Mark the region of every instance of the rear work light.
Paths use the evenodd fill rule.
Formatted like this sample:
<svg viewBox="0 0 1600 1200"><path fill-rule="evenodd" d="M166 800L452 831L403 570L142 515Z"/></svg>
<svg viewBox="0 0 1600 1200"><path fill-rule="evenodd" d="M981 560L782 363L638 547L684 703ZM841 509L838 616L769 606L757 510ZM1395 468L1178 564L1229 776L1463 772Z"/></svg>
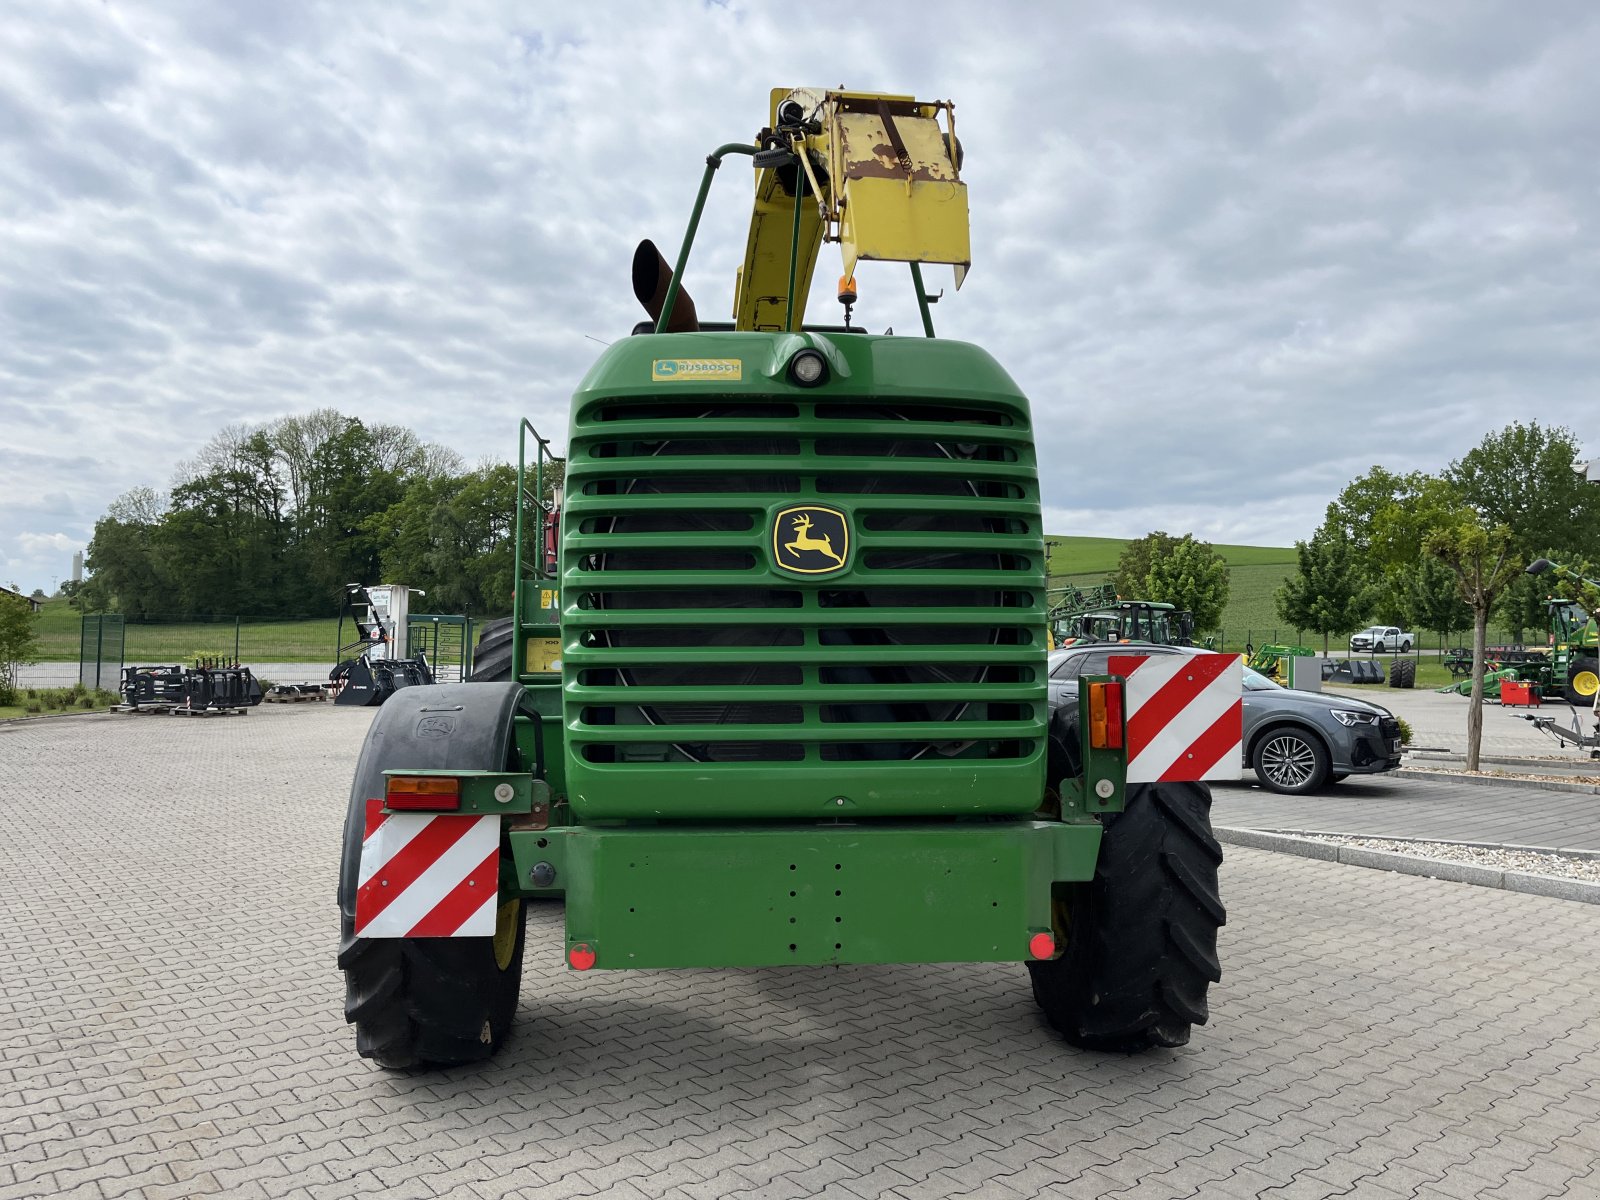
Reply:
<svg viewBox="0 0 1600 1200"><path fill-rule="evenodd" d="M387 778L386 805L391 811L458 811L461 803L459 779L452 777L424 776L391 776Z"/></svg>
<svg viewBox="0 0 1600 1200"><path fill-rule="evenodd" d="M1089 688L1089 719L1090 747L1096 749L1121 749L1123 745L1123 684L1114 682L1104 683L1090 683Z"/></svg>

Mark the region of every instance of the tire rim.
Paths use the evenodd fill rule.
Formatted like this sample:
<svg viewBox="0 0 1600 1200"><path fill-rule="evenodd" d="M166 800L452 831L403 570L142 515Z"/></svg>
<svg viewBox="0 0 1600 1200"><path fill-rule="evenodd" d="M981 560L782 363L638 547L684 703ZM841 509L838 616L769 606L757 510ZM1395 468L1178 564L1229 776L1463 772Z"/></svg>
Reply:
<svg viewBox="0 0 1600 1200"><path fill-rule="evenodd" d="M1586 697L1593 697L1600 688L1600 675L1590 670L1581 670L1573 675L1571 682L1574 690L1580 695Z"/></svg>
<svg viewBox="0 0 1600 1200"><path fill-rule="evenodd" d="M493 951L498 970L503 971L508 969L514 956L518 929L518 918L522 901L518 898L501 903L497 908L495 932L493 936Z"/></svg>
<svg viewBox="0 0 1600 1200"><path fill-rule="evenodd" d="M1315 756L1311 747L1303 740L1297 737L1285 735L1273 738L1267 743L1262 752L1262 767L1269 780L1279 786L1287 788L1299 788L1304 786L1312 779L1316 765Z"/></svg>

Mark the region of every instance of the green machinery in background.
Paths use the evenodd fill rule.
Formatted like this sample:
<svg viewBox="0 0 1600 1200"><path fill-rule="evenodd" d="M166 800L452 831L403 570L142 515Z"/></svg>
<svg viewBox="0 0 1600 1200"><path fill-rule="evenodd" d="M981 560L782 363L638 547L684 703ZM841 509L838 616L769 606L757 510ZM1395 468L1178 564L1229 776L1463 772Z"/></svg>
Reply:
<svg viewBox="0 0 1600 1200"><path fill-rule="evenodd" d="M1091 588L1069 587L1049 590L1047 623L1054 646L1059 647L1082 641L1109 642L1138 642L1168 645L1192 645L1193 625L1192 615L1167 603L1118 597L1113 584L1107 583Z"/></svg>
<svg viewBox="0 0 1600 1200"><path fill-rule="evenodd" d="M903 96L778 89L758 137L713 152L674 268L646 241L634 259L634 289L653 321L605 350L574 392L564 463L525 421L519 457L515 620L481 642L474 683L402 689L376 715L352 785L341 872L342 965L359 1052L390 1068L481 1059L502 1043L517 1003L528 900L564 901L563 959L573 969L964 962L1027 962L1042 1011L1074 1044L1127 1050L1180 1045L1206 1016L1222 911L1207 788L1196 781L1127 786L1121 678L1085 679L1082 729L1051 729L1046 690L1046 587L1033 412L1017 385L984 349L935 337L922 264L968 265L966 194L952 105ZM712 176L733 155L753 160L756 196L730 323L702 322L681 282ZM924 337L871 336L852 322L857 262L907 262ZM823 242L841 245L843 324L806 324L803 309Z"/></svg>
<svg viewBox="0 0 1600 1200"><path fill-rule="evenodd" d="M1490 647L1485 652L1485 676L1486 692L1502 681L1525 681L1537 684L1544 699L1562 699L1577 707L1592 707L1600 687L1600 626L1593 615L1579 602L1566 596L1550 596L1545 600L1549 641L1548 648ZM1541 557L1527 567L1528 575L1553 574L1561 590L1600 589L1600 580L1589 578L1575 570ZM1454 675L1469 676L1473 665L1470 650L1454 649L1443 660ZM1466 695L1471 693L1471 678L1464 678L1438 691Z"/></svg>

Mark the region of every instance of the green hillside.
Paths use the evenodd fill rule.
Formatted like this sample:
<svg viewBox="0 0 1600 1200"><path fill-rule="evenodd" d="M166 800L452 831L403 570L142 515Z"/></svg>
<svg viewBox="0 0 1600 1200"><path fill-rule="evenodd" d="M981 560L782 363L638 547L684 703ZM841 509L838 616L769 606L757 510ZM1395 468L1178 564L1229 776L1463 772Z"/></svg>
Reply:
<svg viewBox="0 0 1600 1200"><path fill-rule="evenodd" d="M1258 645L1271 641L1295 641L1296 631L1282 628L1274 610L1274 591L1296 570L1296 553L1294 548L1215 544L1215 548L1230 566L1230 600L1223 613L1222 629L1228 645L1242 645L1248 639ZM1051 585L1097 585L1113 570L1128 539L1047 535L1050 552Z"/></svg>

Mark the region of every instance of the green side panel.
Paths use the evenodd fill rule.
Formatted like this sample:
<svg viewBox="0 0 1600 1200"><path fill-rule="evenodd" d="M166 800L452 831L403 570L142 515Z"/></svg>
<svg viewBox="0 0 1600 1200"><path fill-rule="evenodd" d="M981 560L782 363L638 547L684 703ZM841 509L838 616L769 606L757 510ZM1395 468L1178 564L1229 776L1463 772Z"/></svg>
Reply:
<svg viewBox="0 0 1600 1200"><path fill-rule="evenodd" d="M565 871L568 948L586 943L601 968L731 967L842 963L1024 961L1032 934L1050 929L1051 882L1091 878L1101 836L1099 823L1018 822L751 827L578 828L552 832L546 837ZM518 866L532 852L517 846Z"/></svg>
<svg viewBox="0 0 1600 1200"><path fill-rule="evenodd" d="M1030 815L1042 795L1046 719L1044 554L1029 402L986 351L959 342L860 335L706 333L630 337L608 349L575 395L565 483L561 592L568 794L577 820L885 818L918 815ZM794 354L808 348L824 355L828 372L820 386L800 387L787 374ZM797 532L797 512L816 523Z"/></svg>

